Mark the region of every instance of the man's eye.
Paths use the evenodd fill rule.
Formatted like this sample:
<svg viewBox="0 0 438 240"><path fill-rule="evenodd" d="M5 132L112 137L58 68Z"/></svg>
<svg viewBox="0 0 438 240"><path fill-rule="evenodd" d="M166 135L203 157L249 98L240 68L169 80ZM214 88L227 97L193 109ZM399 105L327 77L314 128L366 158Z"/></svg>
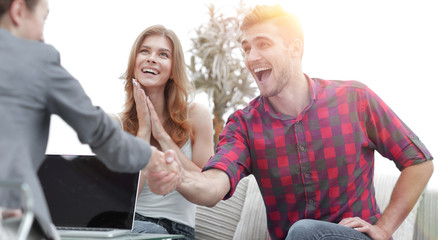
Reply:
<svg viewBox="0 0 438 240"><path fill-rule="evenodd" d="M262 42L261 44L260 42L260 47L263 48L269 47L271 45L267 42Z"/></svg>

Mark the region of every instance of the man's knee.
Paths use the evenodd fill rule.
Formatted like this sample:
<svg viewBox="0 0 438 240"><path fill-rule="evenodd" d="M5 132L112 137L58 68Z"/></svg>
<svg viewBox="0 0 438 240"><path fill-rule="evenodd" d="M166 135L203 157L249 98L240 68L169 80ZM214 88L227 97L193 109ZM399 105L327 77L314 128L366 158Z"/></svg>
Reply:
<svg viewBox="0 0 438 240"><path fill-rule="evenodd" d="M318 228L318 224L320 221L309 219L303 219L294 223L290 228L288 234L289 235L293 234L295 236L303 234L311 233L315 232Z"/></svg>
<svg viewBox="0 0 438 240"><path fill-rule="evenodd" d="M352 228L329 222L317 220L308 219L304 219L298 221L291 226L288 232L286 240L299 239L323 239L327 240L334 239L332 240L347 239L362 239L371 240L368 236Z"/></svg>

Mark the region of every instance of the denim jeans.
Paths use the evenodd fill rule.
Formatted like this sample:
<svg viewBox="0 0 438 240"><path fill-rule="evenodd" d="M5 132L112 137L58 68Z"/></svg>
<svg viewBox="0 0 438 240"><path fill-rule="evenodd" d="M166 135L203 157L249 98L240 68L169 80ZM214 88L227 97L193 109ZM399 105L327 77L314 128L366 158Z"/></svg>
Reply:
<svg viewBox="0 0 438 240"><path fill-rule="evenodd" d="M368 235L360 232L352 228L341 225L334 223L322 221L308 219L304 219L298 221L292 225L285 240L291 240L295 239L304 240L360 240L372 240Z"/></svg>
<svg viewBox="0 0 438 240"><path fill-rule="evenodd" d="M184 240L193 240L195 237L195 231L192 227L179 223L170 220L165 218L154 218L146 217L137 213L136 212L135 217L133 232L138 233L148 233L171 234L177 234L185 236Z"/></svg>

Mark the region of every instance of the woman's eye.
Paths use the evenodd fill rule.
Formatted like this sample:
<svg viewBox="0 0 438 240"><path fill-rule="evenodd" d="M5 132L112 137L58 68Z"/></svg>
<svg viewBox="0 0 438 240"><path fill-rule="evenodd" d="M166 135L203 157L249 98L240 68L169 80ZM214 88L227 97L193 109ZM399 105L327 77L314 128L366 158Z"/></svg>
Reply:
<svg viewBox="0 0 438 240"><path fill-rule="evenodd" d="M146 53L146 54L150 52L146 49L142 49L141 51L140 49L140 53Z"/></svg>
<svg viewBox="0 0 438 240"><path fill-rule="evenodd" d="M167 58L169 58L169 55L166 53L160 53L160 56Z"/></svg>

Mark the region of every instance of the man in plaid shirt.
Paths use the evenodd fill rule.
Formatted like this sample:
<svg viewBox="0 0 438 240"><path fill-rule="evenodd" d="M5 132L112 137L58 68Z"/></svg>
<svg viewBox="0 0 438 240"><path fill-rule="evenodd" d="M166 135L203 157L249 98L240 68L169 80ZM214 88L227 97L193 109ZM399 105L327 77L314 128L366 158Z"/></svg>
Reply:
<svg viewBox="0 0 438 240"><path fill-rule="evenodd" d="M208 162L202 173L183 171L182 180L177 190L191 201L201 205L214 206L219 200L229 198L233 193L239 180L252 173L256 178L266 206L269 233L272 239L388 239L402 222L415 204L433 172L432 156L418 138L391 110L379 97L363 84L355 81L333 81L311 78L302 72L301 63L303 51L303 33L298 20L278 6L258 6L245 18L241 28L245 32L242 47L245 53L245 63L259 87L260 96L251 101L247 107L234 113L230 116L218 143L217 152ZM393 161L402 173L393 191L390 203L382 214L376 203L373 184L374 158L375 151ZM158 188L153 189L158 193L165 193ZM157 181L151 173L151 182Z"/></svg>

